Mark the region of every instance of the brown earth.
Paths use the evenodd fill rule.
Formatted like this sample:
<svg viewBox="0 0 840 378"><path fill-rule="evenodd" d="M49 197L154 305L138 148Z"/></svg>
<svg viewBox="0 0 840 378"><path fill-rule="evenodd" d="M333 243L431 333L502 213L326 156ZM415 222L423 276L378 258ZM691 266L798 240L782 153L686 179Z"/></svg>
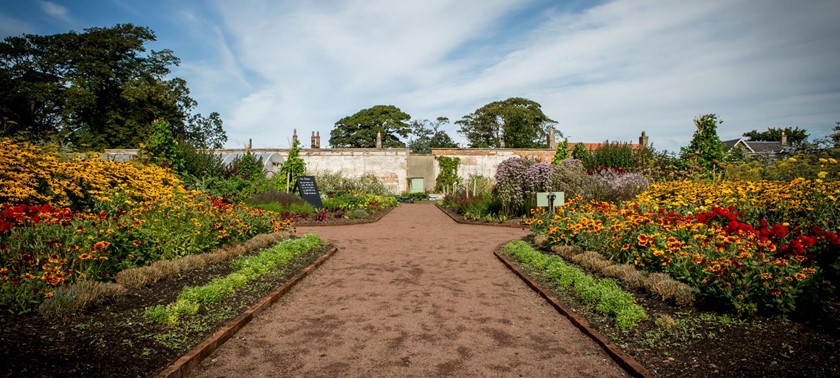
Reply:
<svg viewBox="0 0 840 378"><path fill-rule="evenodd" d="M627 376L593 341L585 336L497 260L491 252L501 243L525 236L528 230L457 224L431 204L413 204L400 206L376 224L330 227L300 227L299 232L315 232L339 248L339 252L271 308L262 313L206 360L193 374L198 377L247 376L592 376Z"/></svg>

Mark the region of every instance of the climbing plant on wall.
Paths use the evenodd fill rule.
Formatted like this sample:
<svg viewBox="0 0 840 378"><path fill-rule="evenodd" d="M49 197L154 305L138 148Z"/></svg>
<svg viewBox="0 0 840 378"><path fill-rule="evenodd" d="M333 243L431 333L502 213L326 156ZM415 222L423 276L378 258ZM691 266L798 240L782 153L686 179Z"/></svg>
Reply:
<svg viewBox="0 0 840 378"><path fill-rule="evenodd" d="M460 158L454 157L438 156L436 158L439 168L439 173L435 182L436 186L434 191L439 192L451 192L456 184L460 182L460 178L457 176L457 172L460 162Z"/></svg>

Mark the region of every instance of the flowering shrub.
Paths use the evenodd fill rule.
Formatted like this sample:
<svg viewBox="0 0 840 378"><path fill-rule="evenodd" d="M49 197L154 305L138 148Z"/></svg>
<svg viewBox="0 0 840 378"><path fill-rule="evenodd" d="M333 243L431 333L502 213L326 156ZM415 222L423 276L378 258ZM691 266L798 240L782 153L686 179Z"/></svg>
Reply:
<svg viewBox="0 0 840 378"><path fill-rule="evenodd" d="M283 221L272 213L237 205L196 192L184 190L175 176L168 170L154 166L138 166L128 163L80 159L66 160L54 152L10 139L0 139L0 307L22 312L30 310L44 299L52 296L56 288L84 280L109 281L119 270L145 265L153 261L205 252L224 243L243 241L257 234L292 230L291 221Z"/></svg>
<svg viewBox="0 0 840 378"><path fill-rule="evenodd" d="M837 284L838 251L840 247L837 207L832 205L840 185L795 180L789 183L769 182L728 182L709 184L686 181L654 184L633 203L614 204L602 202L585 202L579 197L571 200L552 218L537 210L527 221L535 232L547 236L549 244L569 244L600 252L613 261L632 264L654 272L664 272L699 288L706 297L726 303L739 314L752 315L761 312L791 312L805 293L816 289L818 276Z"/></svg>
<svg viewBox="0 0 840 378"><path fill-rule="evenodd" d="M275 216L261 210L228 204L195 192L175 194L171 202L137 207L126 210L113 207L113 212L84 213L63 208L53 208L48 205L37 206L21 205L0 205L0 252L0 307L7 307L17 311L28 311L45 298L51 297L55 289L82 280L109 281L119 270L145 265L153 261L206 252L224 243L244 241L258 234L292 230L291 222L282 222Z"/></svg>
<svg viewBox="0 0 840 378"><path fill-rule="evenodd" d="M595 167L591 170L585 170L580 160L567 159L556 165L536 162L515 157L502 162L499 166L495 177L497 182L495 192L504 207L505 213L509 215L522 215L533 205L533 197L536 192L562 191L569 197L580 195L588 199L611 201L630 199L646 189L650 181L636 173L630 173L621 168Z"/></svg>
<svg viewBox="0 0 840 378"><path fill-rule="evenodd" d="M9 138L0 138L0 203L39 205L48 204L58 207L67 207L80 210L89 209L97 202L110 202L112 192L119 191L124 193L130 204L161 203L172 197L174 190L180 186L180 182L176 176L166 169L155 166L137 166L128 162L103 161L96 159L78 159L66 160L55 152Z"/></svg>
<svg viewBox="0 0 840 378"><path fill-rule="evenodd" d="M828 151L824 151L818 154L798 154L786 159L778 161L763 162L755 159L745 162L734 163L726 165L725 170L726 177L733 180L780 180L789 181L799 178L811 180L817 182L830 182L840 180L840 148Z"/></svg>

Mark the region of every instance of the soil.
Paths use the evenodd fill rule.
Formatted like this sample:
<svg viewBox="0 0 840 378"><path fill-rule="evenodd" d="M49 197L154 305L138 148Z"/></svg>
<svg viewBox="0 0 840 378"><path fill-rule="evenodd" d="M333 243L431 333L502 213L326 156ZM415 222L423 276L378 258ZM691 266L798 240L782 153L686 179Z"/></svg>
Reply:
<svg viewBox="0 0 840 378"><path fill-rule="evenodd" d="M224 303L210 307L203 306L191 324L174 329L147 323L142 316L146 307L173 302L185 286L199 286L230 273L232 269L228 263L219 263L199 271L192 271L177 277L158 282L148 287L129 291L123 296L110 303L104 303L81 314L64 319L46 318L36 313L17 316L7 313L0 314L0 375L12 377L65 376L134 376L141 377L153 375L168 366L186 352L200 343L219 328L272 291L286 282L298 272L329 250L329 245L297 258L272 274L225 299Z"/></svg>
<svg viewBox="0 0 840 378"><path fill-rule="evenodd" d="M584 376L613 377L627 375L593 341L584 335L496 259L492 252L500 244L527 235L524 229L479 227L455 223L432 204L406 204L396 209L376 224L337 227L299 228L300 232L315 232L339 248L339 252L273 306L259 315L199 366L194 377L243 376Z"/></svg>
<svg viewBox="0 0 840 378"><path fill-rule="evenodd" d="M624 289L635 295L637 303L645 309L650 318L631 331L622 333L614 324L613 320L595 312L592 306L583 305L572 293L556 289L537 274L520 265L541 287L588 321L591 326L644 366L656 377L706 377L714 375L733 377L840 377L840 330L835 319L828 317L811 317L806 321L802 319L762 318L747 320L729 317L713 318L710 312L667 304L646 294ZM670 335L656 324L656 319L665 316L683 322L686 326L672 326ZM800 317L806 314L795 314Z"/></svg>

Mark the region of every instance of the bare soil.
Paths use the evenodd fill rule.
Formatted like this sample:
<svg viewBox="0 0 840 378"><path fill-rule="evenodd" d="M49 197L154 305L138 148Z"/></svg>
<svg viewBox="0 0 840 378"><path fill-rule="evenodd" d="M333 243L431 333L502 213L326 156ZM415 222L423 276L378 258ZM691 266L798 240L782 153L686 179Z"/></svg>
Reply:
<svg viewBox="0 0 840 378"><path fill-rule="evenodd" d="M198 377L245 376L588 376L606 377L627 375L600 348L545 302L493 256L492 251L502 243L525 236L529 231L522 229L457 224L431 204L408 204L399 207L375 224L332 227L298 228L302 232L315 232L339 248L339 252L271 308L262 313L206 360L193 375Z"/></svg>

